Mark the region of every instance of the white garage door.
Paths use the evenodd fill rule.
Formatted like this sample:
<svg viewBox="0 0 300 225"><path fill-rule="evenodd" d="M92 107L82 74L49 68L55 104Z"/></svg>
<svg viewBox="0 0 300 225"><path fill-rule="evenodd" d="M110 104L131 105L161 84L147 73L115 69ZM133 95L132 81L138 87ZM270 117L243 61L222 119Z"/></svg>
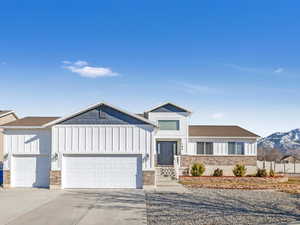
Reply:
<svg viewBox="0 0 300 225"><path fill-rule="evenodd" d="M65 188L142 188L142 162L141 155L64 155L63 159L62 174L62 187Z"/></svg>
<svg viewBox="0 0 300 225"><path fill-rule="evenodd" d="M49 187L49 179L50 161L48 156L42 155L44 156L38 155L18 155L20 156L13 155L11 163L11 185L14 187Z"/></svg>

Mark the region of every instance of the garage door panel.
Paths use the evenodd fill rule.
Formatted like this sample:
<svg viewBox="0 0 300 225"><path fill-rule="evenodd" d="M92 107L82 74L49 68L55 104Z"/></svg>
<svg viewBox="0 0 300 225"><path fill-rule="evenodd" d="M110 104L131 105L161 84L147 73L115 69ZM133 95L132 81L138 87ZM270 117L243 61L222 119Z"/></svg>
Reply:
<svg viewBox="0 0 300 225"><path fill-rule="evenodd" d="M20 156L13 156L12 160L11 177L11 183L13 187L49 187L49 179L50 161L48 156L32 155L22 155Z"/></svg>
<svg viewBox="0 0 300 225"><path fill-rule="evenodd" d="M63 157L63 177L62 184L64 188L141 188L142 184L141 179L142 181L142 167L141 156L131 155L77 155L67 155Z"/></svg>

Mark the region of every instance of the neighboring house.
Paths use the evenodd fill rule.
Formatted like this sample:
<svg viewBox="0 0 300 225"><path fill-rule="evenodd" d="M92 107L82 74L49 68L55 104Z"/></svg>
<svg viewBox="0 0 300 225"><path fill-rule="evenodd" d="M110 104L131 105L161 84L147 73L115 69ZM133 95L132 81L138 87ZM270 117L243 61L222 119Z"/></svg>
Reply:
<svg viewBox="0 0 300 225"><path fill-rule="evenodd" d="M215 168L223 168L226 174L231 175L233 166L238 163L246 165L250 173L255 172L257 150L256 143L258 136L237 126L189 126L190 111L171 103L162 104L149 110L142 114L133 114L119 108L106 103L99 103L62 118L52 117L28 117L11 122L2 126L5 130L5 151L7 157L4 163L5 178L4 182L6 186L19 187L33 187L90 188L142 188L143 184L155 185L156 170L166 171L167 175L176 176L186 173L193 163L198 162L205 164L207 175L211 175Z"/></svg>
<svg viewBox="0 0 300 225"><path fill-rule="evenodd" d="M300 163L300 156L298 155L285 155L287 156L283 156L280 160L280 162L289 163Z"/></svg>
<svg viewBox="0 0 300 225"><path fill-rule="evenodd" d="M13 121L17 119L19 119L18 118L14 112L15 111L7 110L0 110L0 125L2 125ZM2 168L3 156L3 133L3 129L0 128L0 169Z"/></svg>

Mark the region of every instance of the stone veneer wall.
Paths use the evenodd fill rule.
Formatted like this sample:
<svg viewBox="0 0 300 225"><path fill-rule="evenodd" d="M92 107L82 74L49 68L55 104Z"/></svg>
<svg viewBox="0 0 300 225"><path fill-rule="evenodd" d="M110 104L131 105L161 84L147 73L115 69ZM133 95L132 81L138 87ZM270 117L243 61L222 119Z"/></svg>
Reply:
<svg viewBox="0 0 300 225"><path fill-rule="evenodd" d="M50 188L61 188L61 171L50 171ZM155 185L155 172L154 170L152 171L143 171L143 184L146 185Z"/></svg>
<svg viewBox="0 0 300 225"><path fill-rule="evenodd" d="M218 156L210 155L212 156L194 155L182 155L180 158L180 167L189 167L195 163L201 163L205 165L218 166L234 166L237 164L242 164L246 166L256 166L257 161L257 157L255 156Z"/></svg>
<svg viewBox="0 0 300 225"><path fill-rule="evenodd" d="M9 187L10 185L10 170L3 170L3 186L5 187Z"/></svg>
<svg viewBox="0 0 300 225"><path fill-rule="evenodd" d="M148 171L143 171L143 184L146 185L155 185L155 170L151 171L150 170Z"/></svg>
<svg viewBox="0 0 300 225"><path fill-rule="evenodd" d="M61 171L50 171L50 188L61 188Z"/></svg>
<svg viewBox="0 0 300 225"><path fill-rule="evenodd" d="M201 183L202 182L207 183L207 182L211 183L230 182L250 183L263 184L280 183L289 181L287 176L275 177L212 177L202 176L198 177L186 176L180 176L179 179L179 181L186 182L197 182Z"/></svg>
<svg viewBox="0 0 300 225"><path fill-rule="evenodd" d="M226 176L233 176L233 172L232 171L234 168L236 164L241 164L245 165L247 170L247 174L255 174L257 169L257 157L255 156L218 156L210 155L212 156L194 155L181 155L180 158L180 163L179 176L185 175L189 175L190 170L191 166L195 163L200 163L204 164L205 168L204 176L210 176L213 174L214 170L218 168L223 170L223 175Z"/></svg>

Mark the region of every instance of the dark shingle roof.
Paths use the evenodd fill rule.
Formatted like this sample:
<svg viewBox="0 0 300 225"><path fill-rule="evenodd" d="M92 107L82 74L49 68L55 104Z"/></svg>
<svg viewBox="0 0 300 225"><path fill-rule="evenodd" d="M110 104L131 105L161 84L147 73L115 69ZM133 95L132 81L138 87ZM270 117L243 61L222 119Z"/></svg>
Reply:
<svg viewBox="0 0 300 225"><path fill-rule="evenodd" d="M193 125L189 126L189 136L192 137L241 137L249 137L258 138L259 136L249 131L238 126L220 126L202 125Z"/></svg>
<svg viewBox="0 0 300 225"><path fill-rule="evenodd" d="M26 117L19 119L5 124L1 126L9 127L28 126L28 127L33 126L41 126L59 118L60 117Z"/></svg>

